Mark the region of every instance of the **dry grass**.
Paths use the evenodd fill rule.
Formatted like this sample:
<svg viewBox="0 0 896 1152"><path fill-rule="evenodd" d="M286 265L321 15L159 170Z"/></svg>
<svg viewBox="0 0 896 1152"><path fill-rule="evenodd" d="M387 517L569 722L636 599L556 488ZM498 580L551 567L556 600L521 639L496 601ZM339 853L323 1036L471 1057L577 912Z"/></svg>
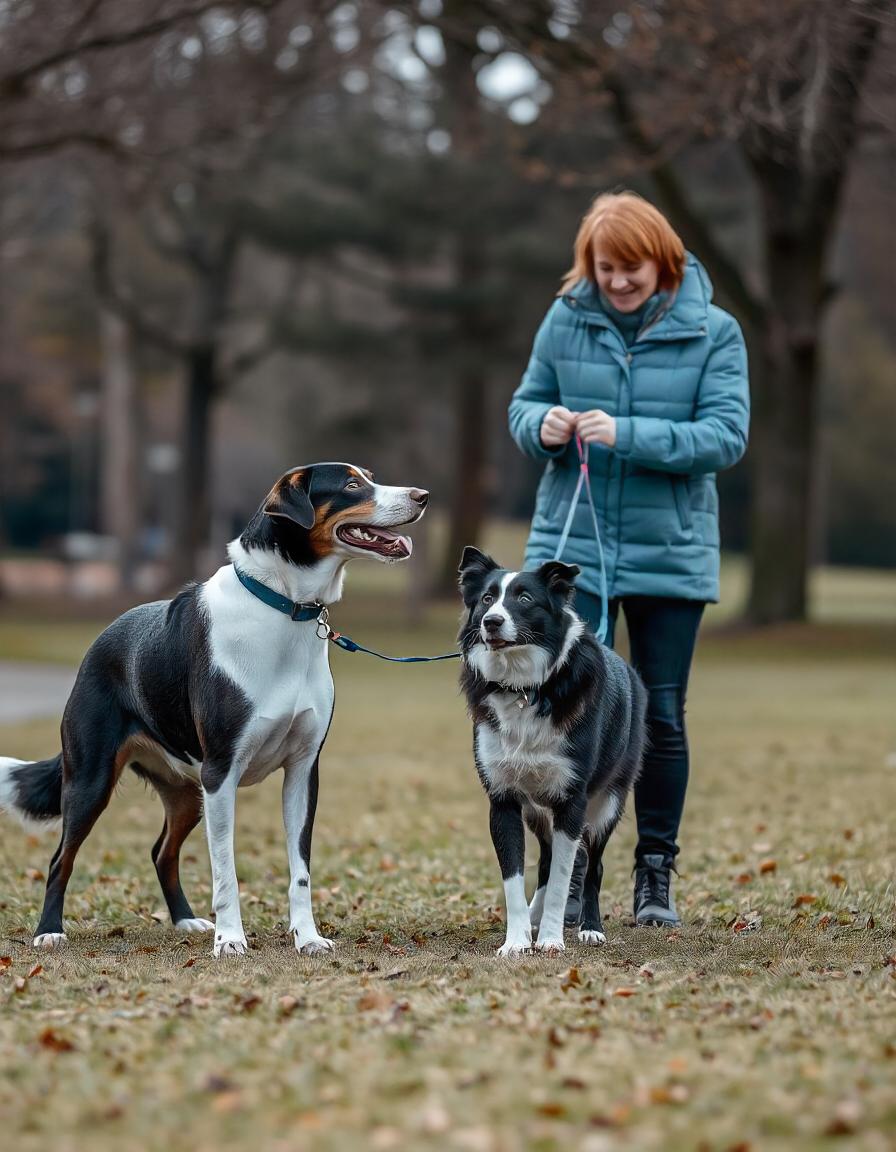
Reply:
<svg viewBox="0 0 896 1152"><path fill-rule="evenodd" d="M686 927L675 933L633 929L629 917L632 820L610 846L606 884L608 947L506 962L492 956L503 937L499 882L453 665L393 668L359 655L333 653L338 695L336 721L324 755L313 868L318 920L339 940L335 958L300 958L284 936L287 874L275 780L240 795L236 846L251 953L245 961L213 962L207 939L182 939L153 919L162 903L148 855L161 821L161 806L135 782L125 785L79 858L67 905L70 946L62 953L37 957L28 946L53 845L4 822L0 839L0 956L0 1039L4 1144L18 1150L345 1149L567 1149L753 1150L850 1148L877 1152L896 1147L894 890L896 775L894 630L852 624L753 636L706 634L698 654L689 707L694 761L678 890ZM358 639L396 651L440 651L451 645L453 610L440 611L419 635L384 627L388 606L374 616L361 594L339 617ZM0 753L35 757L57 749L55 724L29 724L0 731ZM201 832L186 845L185 885L200 915L209 907L209 872Z"/></svg>

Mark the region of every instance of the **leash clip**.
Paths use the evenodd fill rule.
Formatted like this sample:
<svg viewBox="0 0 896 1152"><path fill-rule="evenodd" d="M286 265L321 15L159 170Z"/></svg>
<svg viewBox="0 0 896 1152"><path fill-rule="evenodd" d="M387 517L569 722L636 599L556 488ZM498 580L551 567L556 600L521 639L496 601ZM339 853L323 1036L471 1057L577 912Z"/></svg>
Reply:
<svg viewBox="0 0 896 1152"><path fill-rule="evenodd" d="M327 605L321 605L321 609L317 619L317 635L320 639L327 640L331 637L331 631L329 621L329 611Z"/></svg>

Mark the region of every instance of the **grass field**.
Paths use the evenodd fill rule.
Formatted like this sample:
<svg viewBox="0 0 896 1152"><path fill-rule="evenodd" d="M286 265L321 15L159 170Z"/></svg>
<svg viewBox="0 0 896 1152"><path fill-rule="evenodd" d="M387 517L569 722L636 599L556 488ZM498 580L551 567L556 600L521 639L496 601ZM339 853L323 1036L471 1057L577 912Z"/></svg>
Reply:
<svg viewBox="0 0 896 1152"><path fill-rule="evenodd" d="M693 764L677 892L686 923L680 931L634 930L630 918L632 818L609 845L605 886L607 947L509 962L493 958L503 938L500 884L453 665L400 668L335 651L338 712L323 759L312 881L319 924L339 942L333 958L297 957L285 934L287 872L276 780L240 794L236 851L251 951L244 961L213 962L206 938L181 939L166 925L148 851L161 825L161 805L134 780L125 784L79 857L67 904L69 944L64 952L37 956L28 946L54 841L33 838L6 820L0 834L0 1103L4 1147L28 1150L345 1149L552 1149L738 1152L800 1148L879 1151L896 1148L896 949L893 875L896 858L896 621L864 621L861 580L847 591L831 576L814 626L759 634L704 630L688 701ZM443 651L452 644L455 610L436 609L424 629L409 634L395 605L351 591L338 626L390 651ZM76 656L96 631L95 623L55 625L0 620L0 653ZM34 758L58 749L56 722L0 728L0 753ZM186 846L185 887L198 914L207 914L210 888L204 837L198 830ZM877 578L882 605L896 586Z"/></svg>

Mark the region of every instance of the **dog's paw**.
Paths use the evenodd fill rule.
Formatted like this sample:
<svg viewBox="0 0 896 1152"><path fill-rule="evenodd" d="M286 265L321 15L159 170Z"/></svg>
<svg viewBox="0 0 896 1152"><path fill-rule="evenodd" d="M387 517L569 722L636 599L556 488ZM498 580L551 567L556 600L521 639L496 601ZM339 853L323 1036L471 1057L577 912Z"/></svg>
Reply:
<svg viewBox="0 0 896 1152"><path fill-rule="evenodd" d="M185 918L176 922L174 926L176 930L187 933L201 933L213 931L215 927L214 923L202 918Z"/></svg>
<svg viewBox="0 0 896 1152"><path fill-rule="evenodd" d="M565 951L565 945L562 937L548 936L538 938L535 947L538 951L549 953L557 953Z"/></svg>
<svg viewBox="0 0 896 1152"><path fill-rule="evenodd" d="M580 928L578 932L578 938L579 942L586 945L597 946L606 944L607 940L606 936L602 931Z"/></svg>
<svg viewBox="0 0 896 1152"><path fill-rule="evenodd" d="M248 947L245 938L239 939L227 939L220 937L216 939L213 950L213 954L215 958L226 958L246 955L248 951Z"/></svg>
<svg viewBox="0 0 896 1152"><path fill-rule="evenodd" d="M333 951L335 947L335 942L330 939L322 937L318 935L308 938L301 938L298 933L294 933L294 943L297 951L304 955L319 955Z"/></svg>
<svg viewBox="0 0 896 1152"><path fill-rule="evenodd" d="M44 933L34 937L33 942L33 947L43 950L49 951L57 949L67 943L67 937L65 933Z"/></svg>
<svg viewBox="0 0 896 1152"><path fill-rule="evenodd" d="M497 956L502 957L511 957L531 952L532 946L531 932L521 932L512 936L508 935L504 943L497 951Z"/></svg>

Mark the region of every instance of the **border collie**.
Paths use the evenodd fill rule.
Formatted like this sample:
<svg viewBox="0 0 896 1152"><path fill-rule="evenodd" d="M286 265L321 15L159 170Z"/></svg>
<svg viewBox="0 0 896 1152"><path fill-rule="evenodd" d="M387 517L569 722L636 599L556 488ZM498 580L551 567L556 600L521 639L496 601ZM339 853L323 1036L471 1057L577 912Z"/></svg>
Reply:
<svg viewBox="0 0 896 1152"><path fill-rule="evenodd" d="M462 658L461 684L474 725L474 754L477 771L490 800L490 828L504 884L507 918L506 940L498 952L502 957L530 950L537 930L537 950L562 952L565 908L576 850L583 839L588 853L579 941L588 944L606 943L599 906L603 850L624 809L625 800L639 773L645 740L646 690L634 670L613 651L601 645L571 607L578 567L553 561L531 571L507 571L478 549L466 547L458 573L465 612L459 636ZM524 884L524 820L540 843L537 890L527 906Z"/></svg>
<svg viewBox="0 0 896 1152"><path fill-rule="evenodd" d="M422 517L429 494L421 489L378 485L367 470L342 463L323 463L292 469L277 481L238 540L228 546L230 561L205 582L188 586L172 600L145 604L123 614L100 635L83 660L62 720L62 753L36 764L0 758L0 807L39 824L62 816L62 837L49 868L44 906L34 940L35 947L52 948L64 942L63 900L78 850L109 801L119 777L127 767L155 787L166 816L151 855L173 923L183 931L214 931L214 956L246 953L234 856L235 791L283 768L283 812L290 872L289 922L296 949L306 953L328 951L333 943L318 934L311 906L309 869L320 754L333 715L334 695L325 627L327 605L341 598L346 562L360 555L391 563L409 557L411 540L397 531ZM195 916L180 886L180 847L204 814L211 859L215 924Z"/></svg>

